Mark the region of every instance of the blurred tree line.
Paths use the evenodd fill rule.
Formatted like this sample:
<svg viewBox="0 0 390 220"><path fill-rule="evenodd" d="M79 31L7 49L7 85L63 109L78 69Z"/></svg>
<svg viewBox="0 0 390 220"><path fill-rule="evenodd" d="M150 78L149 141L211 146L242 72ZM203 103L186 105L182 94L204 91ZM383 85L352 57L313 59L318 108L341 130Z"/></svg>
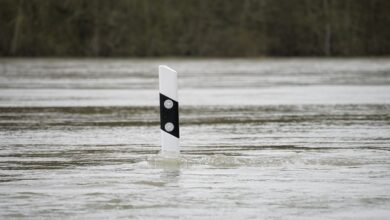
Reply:
<svg viewBox="0 0 390 220"><path fill-rule="evenodd" d="M0 0L0 56L334 56L390 55L390 0L215 0L69 0Z"/></svg>

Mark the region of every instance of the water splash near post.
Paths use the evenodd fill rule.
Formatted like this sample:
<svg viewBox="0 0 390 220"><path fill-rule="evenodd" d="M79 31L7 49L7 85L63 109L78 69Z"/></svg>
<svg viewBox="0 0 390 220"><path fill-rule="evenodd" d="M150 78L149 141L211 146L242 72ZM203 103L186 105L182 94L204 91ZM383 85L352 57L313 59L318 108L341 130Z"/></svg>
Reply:
<svg viewBox="0 0 390 220"><path fill-rule="evenodd" d="M178 102L177 81L177 72L169 67L164 65L159 65L159 81L160 103L160 117L161 139L161 153L180 154L179 141L179 106Z"/></svg>

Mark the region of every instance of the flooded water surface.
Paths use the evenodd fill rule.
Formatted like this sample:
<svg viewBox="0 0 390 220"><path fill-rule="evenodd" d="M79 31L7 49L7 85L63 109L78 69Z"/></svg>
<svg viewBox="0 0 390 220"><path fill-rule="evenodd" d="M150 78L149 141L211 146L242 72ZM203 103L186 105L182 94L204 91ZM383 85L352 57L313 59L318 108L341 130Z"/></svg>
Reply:
<svg viewBox="0 0 390 220"><path fill-rule="evenodd" d="M0 59L0 219L322 219L389 219L390 212L390 59L194 59L133 60L129 59L82 60L70 59ZM157 66L163 63L178 71L181 133L181 156L159 155L160 139Z"/></svg>

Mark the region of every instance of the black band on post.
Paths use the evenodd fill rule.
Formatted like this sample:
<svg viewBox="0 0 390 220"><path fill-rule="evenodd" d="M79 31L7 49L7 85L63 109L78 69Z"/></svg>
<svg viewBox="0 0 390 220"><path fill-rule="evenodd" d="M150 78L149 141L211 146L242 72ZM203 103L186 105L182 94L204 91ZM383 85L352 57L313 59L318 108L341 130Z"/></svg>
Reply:
<svg viewBox="0 0 390 220"><path fill-rule="evenodd" d="M180 137L179 132L179 110L178 112L179 107L178 102L160 93L160 124L161 130L163 130L168 133L178 138Z"/></svg>

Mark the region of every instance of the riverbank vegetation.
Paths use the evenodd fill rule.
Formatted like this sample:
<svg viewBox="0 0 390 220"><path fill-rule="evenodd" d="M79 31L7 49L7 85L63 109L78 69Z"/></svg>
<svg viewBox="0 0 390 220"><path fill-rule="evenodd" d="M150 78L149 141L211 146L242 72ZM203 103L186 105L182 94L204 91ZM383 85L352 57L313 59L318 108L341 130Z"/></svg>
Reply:
<svg viewBox="0 0 390 220"><path fill-rule="evenodd" d="M221 0L204 1L200 0L117 0L113 1L101 0L0 0L0 56L78 56L82 57L119 56L141 57L150 56L317 56L357 56L390 55L390 1L386 0L235 0L231 1Z"/></svg>

